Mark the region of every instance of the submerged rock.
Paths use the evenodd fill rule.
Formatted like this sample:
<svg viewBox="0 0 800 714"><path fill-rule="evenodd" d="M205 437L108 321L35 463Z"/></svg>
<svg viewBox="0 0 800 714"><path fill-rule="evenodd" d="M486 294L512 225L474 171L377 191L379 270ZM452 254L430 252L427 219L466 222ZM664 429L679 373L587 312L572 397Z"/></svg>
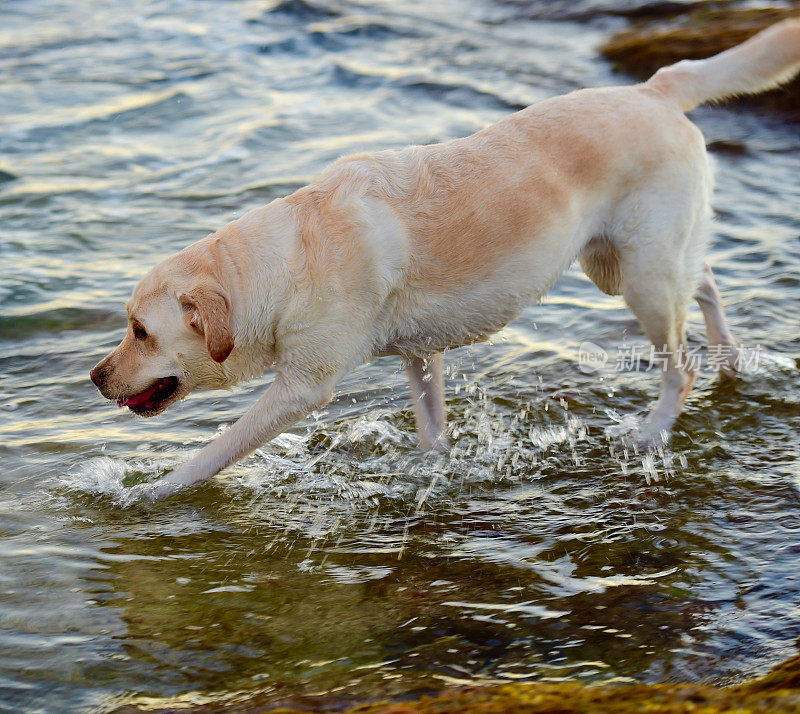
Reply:
<svg viewBox="0 0 800 714"><path fill-rule="evenodd" d="M471 687L409 702L365 705L349 710L348 714L553 714L630 714L642 712L657 712L661 714L683 714L694 711L699 714L790 713L800 712L800 656L795 656L776 667L764 676L735 687L718 687L695 684L670 684L607 686L587 686L573 683L543 684L514 684L486 687ZM276 710L289 714L290 710Z"/></svg>
<svg viewBox="0 0 800 714"><path fill-rule="evenodd" d="M655 714L795 714L800 711L800 654L776 666L765 675L736 686L717 686L677 683L618 685L584 685L572 682L552 683L514 683L505 685L464 687L411 700L363 704L346 710L345 714L639 714L646 711ZM137 712L176 712L243 714L303 714L309 712L342 712L346 708L341 697L317 698L302 709L276 707L260 696L238 692L216 699L210 695L203 704L193 703L190 696L178 696L175 700L149 701L146 705L129 704L113 709L114 714L133 714Z"/></svg>
<svg viewBox="0 0 800 714"><path fill-rule="evenodd" d="M615 68L639 79L647 79L658 69L684 59L704 59L743 42L768 26L788 17L800 17L800 8L796 3L791 7L704 9L674 15L668 19L646 21L618 33L600 47L601 54L613 62ZM800 78L780 88L760 95L735 100L779 110L800 119Z"/></svg>

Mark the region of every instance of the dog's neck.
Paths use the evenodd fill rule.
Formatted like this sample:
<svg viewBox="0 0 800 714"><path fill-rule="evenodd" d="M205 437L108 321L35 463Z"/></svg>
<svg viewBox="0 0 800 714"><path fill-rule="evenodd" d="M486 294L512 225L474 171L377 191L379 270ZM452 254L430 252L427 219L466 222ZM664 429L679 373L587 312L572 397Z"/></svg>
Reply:
<svg viewBox="0 0 800 714"><path fill-rule="evenodd" d="M261 375L273 368L277 355L278 316L285 312L292 292L289 263L294 249L296 228L293 216L283 201L279 200L253 210L219 230L214 236L219 246L217 255L219 274L225 277L225 288L230 298L234 339L234 349L222 366L232 383L241 382Z"/></svg>

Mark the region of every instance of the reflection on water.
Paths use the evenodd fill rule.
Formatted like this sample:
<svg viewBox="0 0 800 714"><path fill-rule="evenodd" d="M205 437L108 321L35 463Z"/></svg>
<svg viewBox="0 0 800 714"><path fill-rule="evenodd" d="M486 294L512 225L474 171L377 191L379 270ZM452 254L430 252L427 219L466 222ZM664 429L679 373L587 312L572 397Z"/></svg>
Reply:
<svg viewBox="0 0 800 714"><path fill-rule="evenodd" d="M579 370L578 347L587 340L611 352L642 334L619 300L602 295L576 270L564 276L544 304L530 309L493 342L447 354L449 411L455 450L447 457L417 452L406 385L397 360L379 359L348 377L333 404L209 484L163 503L146 504L131 489L179 463L245 410L266 381L233 392L196 395L156 420L137 420L99 400L87 371L118 339L124 324L123 301L151 264L244 211L301 186L339 153L445 139L471 132L523 104L574 88L616 82L593 49L620 20L606 15L587 24L571 3L568 21L553 3L540 12L500 2L368 3L130 1L76 6L54 0L10 0L0 10L0 228L0 435L0 706L47 712L143 701L349 702L375 694L434 690L448 683L536 678L626 681L732 679L764 668L793 652L800 619L797 582L800 395L797 369L800 269L797 130L774 119L718 108L695 114L710 141L742 143L746 152L718 155L717 234L712 259L739 340L765 349L761 370L728 384L701 374L670 448L656 454L635 454L610 435L616 422L638 419L657 392L654 373ZM699 314L691 313L690 339L704 339Z"/></svg>

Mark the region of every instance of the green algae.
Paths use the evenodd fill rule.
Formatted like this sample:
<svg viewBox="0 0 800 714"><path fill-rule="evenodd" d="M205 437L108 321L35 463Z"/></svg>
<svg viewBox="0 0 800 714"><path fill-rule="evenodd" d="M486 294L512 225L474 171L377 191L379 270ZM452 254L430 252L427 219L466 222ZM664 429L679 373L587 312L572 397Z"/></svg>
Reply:
<svg viewBox="0 0 800 714"><path fill-rule="evenodd" d="M613 62L614 69L640 79L646 79L661 67L672 64L682 59L704 59L743 42L765 28L783 19L800 16L800 8L795 3L792 7L730 8L722 9L705 7L688 12L674 15L668 18L648 19L614 35L599 48L600 54ZM780 88L757 96L731 100L756 105L800 118L800 79L796 79Z"/></svg>

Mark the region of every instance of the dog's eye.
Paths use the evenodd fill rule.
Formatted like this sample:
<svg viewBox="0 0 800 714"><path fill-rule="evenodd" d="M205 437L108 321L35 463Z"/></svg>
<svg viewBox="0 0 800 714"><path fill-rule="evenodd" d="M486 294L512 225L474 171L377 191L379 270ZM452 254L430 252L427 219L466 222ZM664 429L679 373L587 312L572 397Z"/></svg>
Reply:
<svg viewBox="0 0 800 714"><path fill-rule="evenodd" d="M148 336L146 331L143 327L139 325L135 325L133 328L133 332L134 336L137 340L145 340Z"/></svg>

